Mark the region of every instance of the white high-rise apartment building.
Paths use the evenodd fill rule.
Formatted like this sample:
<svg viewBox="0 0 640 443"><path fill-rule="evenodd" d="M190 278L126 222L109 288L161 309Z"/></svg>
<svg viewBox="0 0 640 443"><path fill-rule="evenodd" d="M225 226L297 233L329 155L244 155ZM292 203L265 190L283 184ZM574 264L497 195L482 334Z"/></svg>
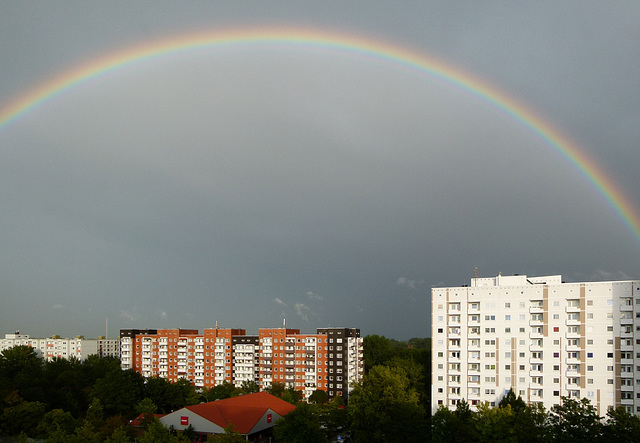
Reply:
<svg viewBox="0 0 640 443"><path fill-rule="evenodd" d="M624 406L629 412L640 413L640 364L640 280L570 283L563 283L560 275L537 277L499 275L491 278L472 278L470 286L432 289L432 413L441 405L452 408L463 398L473 407L485 401L494 406L511 389L529 403L541 403L548 409L561 401L561 396L589 399L600 415L604 415L609 407Z"/></svg>
<svg viewBox="0 0 640 443"><path fill-rule="evenodd" d="M26 334L21 334L18 330L13 334L5 334L5 338L0 340L0 352L15 346L29 346L33 348L38 356L48 361L52 361L55 358L76 358L80 360L84 360L91 355L97 355L101 357L120 357L120 339L108 340L102 337L98 339L86 339L82 336L78 336L74 338L62 338L56 335L46 338L33 338Z"/></svg>

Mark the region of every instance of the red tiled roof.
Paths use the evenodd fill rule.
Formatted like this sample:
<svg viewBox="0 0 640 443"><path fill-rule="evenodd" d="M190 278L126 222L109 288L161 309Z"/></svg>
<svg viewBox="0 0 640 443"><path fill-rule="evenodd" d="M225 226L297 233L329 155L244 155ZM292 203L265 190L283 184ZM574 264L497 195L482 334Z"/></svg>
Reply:
<svg viewBox="0 0 640 443"><path fill-rule="evenodd" d="M282 417L295 409L295 406L285 401L266 392L253 393L222 400L194 405L185 408L212 422L224 428L231 423L234 425L236 431L242 434L249 434L256 424L269 408Z"/></svg>
<svg viewBox="0 0 640 443"><path fill-rule="evenodd" d="M148 414L142 413L137 416L137 417L130 421L129 425L131 426L135 426L139 427L142 426L142 420L145 415L151 415L157 418L159 418L164 416L164 414Z"/></svg>

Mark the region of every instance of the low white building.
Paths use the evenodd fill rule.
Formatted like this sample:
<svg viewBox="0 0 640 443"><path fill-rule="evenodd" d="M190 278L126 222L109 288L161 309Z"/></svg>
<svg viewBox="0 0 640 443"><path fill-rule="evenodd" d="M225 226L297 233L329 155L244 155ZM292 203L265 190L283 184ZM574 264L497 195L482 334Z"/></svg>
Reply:
<svg viewBox="0 0 640 443"><path fill-rule="evenodd" d="M58 358L69 358L74 357L80 360L84 360L90 355L98 355L101 357L120 357L120 340L108 340L102 337L98 339L86 339L82 336L78 336L74 338L62 338L56 335L46 338L32 338L28 335L16 331L14 334L5 334L5 338L0 340L0 351L23 345L32 347L40 357L48 361Z"/></svg>
<svg viewBox="0 0 640 443"><path fill-rule="evenodd" d="M498 275L491 278L472 278L470 286L432 288L432 413L441 405L452 408L463 398L473 407L484 401L494 405L511 389L529 403L542 403L547 409L561 401L561 396L589 399L602 416L609 407L623 406L630 412L640 414L640 304L640 280L569 283L563 283L560 275L540 277Z"/></svg>

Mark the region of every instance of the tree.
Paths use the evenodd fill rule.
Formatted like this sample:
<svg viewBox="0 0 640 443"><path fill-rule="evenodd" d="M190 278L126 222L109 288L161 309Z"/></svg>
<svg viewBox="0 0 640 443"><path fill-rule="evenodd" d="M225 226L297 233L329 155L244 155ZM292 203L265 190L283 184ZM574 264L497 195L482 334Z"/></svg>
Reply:
<svg viewBox="0 0 640 443"><path fill-rule="evenodd" d="M170 430L160 423L158 419L154 417L144 426L144 432L143 436L136 439L136 442L143 443L170 443L181 442L180 438L171 434Z"/></svg>
<svg viewBox="0 0 640 443"><path fill-rule="evenodd" d="M71 414L60 409L54 409L44 414L37 427L37 433L41 438L45 438L56 433L61 432L64 434L72 434L74 431L77 423Z"/></svg>
<svg viewBox="0 0 640 443"><path fill-rule="evenodd" d="M549 416L550 429L556 441L575 441L586 442L595 441L599 439L602 433L602 424L594 406L586 399L577 400L563 396L561 405L554 405Z"/></svg>
<svg viewBox="0 0 640 443"><path fill-rule="evenodd" d="M294 405L301 401L302 401L303 396L302 391L297 390L293 387L287 387L282 394L281 398L286 401Z"/></svg>
<svg viewBox="0 0 640 443"><path fill-rule="evenodd" d="M390 340L383 336L375 335L369 335L363 338L363 348L365 371L368 371L375 366L386 364L394 355Z"/></svg>
<svg viewBox="0 0 640 443"><path fill-rule="evenodd" d="M0 354L0 378L4 379L5 389L2 393L3 397L13 390L17 390L22 398L28 401L35 401L44 402L44 394L41 387L43 365L43 360L39 357L34 349L29 346L22 345L3 350Z"/></svg>
<svg viewBox="0 0 640 443"><path fill-rule="evenodd" d="M316 389L309 397L308 401L311 403L319 404L323 404L327 402L328 398L328 394L324 390Z"/></svg>
<svg viewBox="0 0 640 443"><path fill-rule="evenodd" d="M453 442L466 441L457 437L457 432L461 431L460 428L457 417L447 408L441 405L431 418L431 432L433 441L446 443L449 442ZM464 431L466 436L467 431Z"/></svg>
<svg viewBox="0 0 640 443"><path fill-rule="evenodd" d="M198 404L200 400L200 395L196 391L194 386L188 379L184 378L180 378L175 384L179 391L180 395L180 404L175 405L175 409L181 408L187 406Z"/></svg>
<svg viewBox="0 0 640 443"><path fill-rule="evenodd" d="M37 437L37 426L45 414L46 406L44 403L36 402L28 402L18 395L17 391L13 391L5 400L6 407L3 409L0 422L3 433L9 435L16 435L24 431L30 437Z"/></svg>
<svg viewBox="0 0 640 443"><path fill-rule="evenodd" d="M264 389L267 392L277 397L282 398L282 396L285 390L285 385L282 383L277 382L273 382L268 388Z"/></svg>
<svg viewBox="0 0 640 443"><path fill-rule="evenodd" d="M491 407L486 402L479 405L476 412L473 415L473 425L470 430L468 437L474 441L481 442L517 442L516 430L513 425L515 420L515 413L509 404L504 407Z"/></svg>
<svg viewBox="0 0 640 443"><path fill-rule="evenodd" d="M274 435L277 441L285 443L322 443L328 441L322 429L318 416L311 405L304 403L300 403L294 410L278 420L274 431Z"/></svg>
<svg viewBox="0 0 640 443"><path fill-rule="evenodd" d="M328 437L330 438L335 437L349 428L349 418L345 407L343 398L340 396L335 396L330 402L316 406L316 410L319 415L320 422L326 431Z"/></svg>
<svg viewBox="0 0 640 443"><path fill-rule="evenodd" d="M431 338L419 338L415 337L408 340L408 346L411 347L415 349L420 349L431 350Z"/></svg>
<svg viewBox="0 0 640 443"><path fill-rule="evenodd" d="M142 376L132 370L119 371L117 372L110 372L103 378L97 380L91 391L91 395L92 399L97 398L103 406L105 412L109 415L115 415L120 414L130 418L134 416L137 403L143 398L144 382Z"/></svg>
<svg viewBox="0 0 640 443"><path fill-rule="evenodd" d="M513 389L510 389L500 401L498 404L498 408L503 408L510 407L513 412L520 412L524 410L527 406L521 396L516 397Z"/></svg>
<svg viewBox="0 0 640 443"><path fill-rule="evenodd" d="M230 383L228 381L224 381L224 382L213 387L208 390L204 389L203 394L207 399L209 401L214 401L233 397L241 394L242 392Z"/></svg>
<svg viewBox="0 0 640 443"><path fill-rule="evenodd" d="M609 408L604 428L604 440L608 441L627 442L636 442L640 441L640 417L637 416L628 412L624 406L619 406L617 409Z"/></svg>
<svg viewBox="0 0 640 443"><path fill-rule="evenodd" d="M157 407L153 401L150 398L146 397L140 401L136 406L136 412L139 414L148 414L152 415L156 413L157 411Z"/></svg>
<svg viewBox="0 0 640 443"><path fill-rule="evenodd" d="M114 430L112 434L105 440L105 443L129 443L133 442L130 432L127 426L120 426Z"/></svg>
<svg viewBox="0 0 640 443"><path fill-rule="evenodd" d="M351 427L357 442L423 441L426 433L424 409L420 406L418 393L410 387L410 381L403 369L392 369L385 366L375 366L370 370L361 383L355 386L349 398L348 412L351 420Z"/></svg>
<svg viewBox="0 0 640 443"><path fill-rule="evenodd" d="M248 394L255 393L259 392L259 384L254 381L244 381L241 385L240 389L243 393L244 394Z"/></svg>

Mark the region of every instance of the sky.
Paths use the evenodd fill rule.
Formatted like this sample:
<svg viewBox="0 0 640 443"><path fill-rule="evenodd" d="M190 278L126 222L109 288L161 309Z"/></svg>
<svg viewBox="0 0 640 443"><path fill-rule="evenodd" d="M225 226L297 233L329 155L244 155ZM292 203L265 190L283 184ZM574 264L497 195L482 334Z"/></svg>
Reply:
<svg viewBox="0 0 640 443"><path fill-rule="evenodd" d="M0 129L0 335L18 330L33 337L106 334L115 338L120 328L241 328L254 335L260 327L290 327L306 332L329 326L360 328L362 335L377 334L402 340L430 336L430 291L432 287L468 285L476 267L481 278L501 274L562 275L565 281L640 279L640 238L597 184L547 139L484 96L399 61L310 44L253 43L182 50L108 70L45 100ZM639 2L575 1L505 2L501 1L171 2L154 2L92 1L1 2L0 10L0 115L47 83L108 56L161 41L179 41L190 35L261 29L266 33L286 32L357 39L437 60L475 85L486 84L543 121L626 196L625 210L640 208L640 27Z"/></svg>

